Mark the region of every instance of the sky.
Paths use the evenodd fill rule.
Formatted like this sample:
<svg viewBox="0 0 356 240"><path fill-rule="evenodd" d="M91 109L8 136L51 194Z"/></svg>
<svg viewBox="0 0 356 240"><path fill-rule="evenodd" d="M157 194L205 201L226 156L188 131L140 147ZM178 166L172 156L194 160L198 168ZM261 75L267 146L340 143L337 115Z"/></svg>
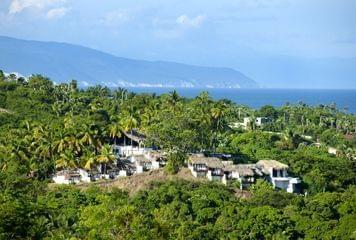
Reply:
<svg viewBox="0 0 356 240"><path fill-rule="evenodd" d="M198 65L231 67L240 71L267 87L314 87L341 88L335 81L336 76L341 78L342 88L356 88L356 71L351 70L356 62L356 0L221 0L217 1L197 0L78 0L0 0L0 35L34 40L64 42L81 45L104 51L119 56L131 58L151 60L166 60Z"/></svg>

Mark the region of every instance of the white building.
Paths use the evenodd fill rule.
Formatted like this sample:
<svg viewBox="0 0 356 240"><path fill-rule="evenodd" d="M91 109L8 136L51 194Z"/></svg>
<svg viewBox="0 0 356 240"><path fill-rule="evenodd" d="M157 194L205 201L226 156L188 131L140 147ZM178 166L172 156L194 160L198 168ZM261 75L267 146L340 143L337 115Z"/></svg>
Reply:
<svg viewBox="0 0 356 240"><path fill-rule="evenodd" d="M268 181L276 188L286 190L286 191L291 193L300 191L299 186L301 182L299 178L297 178L289 177L287 171L289 167L285 164L279 162L275 160L261 160L257 162L256 166L260 168L262 172L266 175Z"/></svg>
<svg viewBox="0 0 356 240"><path fill-rule="evenodd" d="M231 161L223 161L218 158L212 157L206 157L200 154L196 154L189 157L188 167L191 171L193 176L206 178L212 181L219 181L225 184L231 181L239 181L241 189L245 189L256 182L256 178L264 178L272 184L276 188L285 190L291 193L300 191L299 186L301 182L299 178L289 177L287 172L288 166L275 160L261 160L256 164L235 164Z"/></svg>
<svg viewBox="0 0 356 240"><path fill-rule="evenodd" d="M243 122L237 122L231 125L231 127L236 128L248 129L251 124L252 117L244 117ZM255 122L255 126L260 127L262 127L267 124L273 122L273 119L268 117L258 117L254 120Z"/></svg>
<svg viewBox="0 0 356 240"><path fill-rule="evenodd" d="M152 150L151 148L145 148L137 146L125 145L127 146L113 145L113 151L116 155L121 156L132 156L143 155Z"/></svg>
<svg viewBox="0 0 356 240"><path fill-rule="evenodd" d="M260 127L273 122L273 120L271 118L267 117L257 117L255 120L255 125Z"/></svg>
<svg viewBox="0 0 356 240"><path fill-rule="evenodd" d="M190 157L188 163L188 167L191 171L194 177L204 177L210 180L211 181L223 181L224 176L225 172L224 170L225 166L229 165L233 165L231 161L222 161L218 158L214 157L205 157L204 155L200 154L195 154L191 156Z"/></svg>
<svg viewBox="0 0 356 240"><path fill-rule="evenodd" d="M81 181L86 182L91 182L92 180L92 176L88 173L89 172L83 169L79 169L78 171L81 177Z"/></svg>
<svg viewBox="0 0 356 240"><path fill-rule="evenodd" d="M75 184L79 183L81 179L81 175L77 172L79 171L65 170L64 170L57 172L53 177L52 179L55 183L60 184Z"/></svg>
<svg viewBox="0 0 356 240"><path fill-rule="evenodd" d="M130 162L134 164L136 169L136 173L141 173L145 171L153 170L158 169L164 166L165 166L166 162L163 154L159 152L155 151L147 151L145 154L141 155L132 155L130 158Z"/></svg>
<svg viewBox="0 0 356 240"><path fill-rule="evenodd" d="M240 189L245 189L247 188L256 182L256 178L264 176L263 175L263 174L260 170L255 164L236 164L238 165L226 166L225 169L225 178L224 178L226 182L222 182L226 185L229 180L237 180L240 184Z"/></svg>

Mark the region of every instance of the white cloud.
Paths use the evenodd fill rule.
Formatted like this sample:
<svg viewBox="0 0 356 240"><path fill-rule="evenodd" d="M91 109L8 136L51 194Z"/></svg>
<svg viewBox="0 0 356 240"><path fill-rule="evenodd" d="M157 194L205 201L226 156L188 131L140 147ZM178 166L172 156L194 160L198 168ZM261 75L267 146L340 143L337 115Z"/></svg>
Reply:
<svg viewBox="0 0 356 240"><path fill-rule="evenodd" d="M203 23L205 21L206 17L205 15L199 15L195 17L191 18L188 16L184 14L176 18L176 23L184 27L191 27L196 28L200 27Z"/></svg>
<svg viewBox="0 0 356 240"><path fill-rule="evenodd" d="M61 18L61 17L65 16L68 11L70 11L71 8L63 7L59 7L61 8L57 8L51 9L47 12L46 17L49 19Z"/></svg>
<svg viewBox="0 0 356 240"><path fill-rule="evenodd" d="M129 21L130 17L129 16L125 11L118 10L107 13L101 20L100 18L100 23L110 26L114 26L125 22Z"/></svg>
<svg viewBox="0 0 356 240"><path fill-rule="evenodd" d="M206 19L206 15L198 15L194 17L190 17L185 14L183 14L172 20L172 19L166 20L168 19L159 19L157 18L153 19L152 24L156 29L154 32L154 36L158 38L169 39L178 39L183 37L188 33L192 31L196 31L198 28L202 26Z"/></svg>
<svg viewBox="0 0 356 240"><path fill-rule="evenodd" d="M30 8L45 9L43 8L59 3L63 3L67 1L65 0L12 0L12 1L9 7L9 14L14 14L19 13L28 8Z"/></svg>

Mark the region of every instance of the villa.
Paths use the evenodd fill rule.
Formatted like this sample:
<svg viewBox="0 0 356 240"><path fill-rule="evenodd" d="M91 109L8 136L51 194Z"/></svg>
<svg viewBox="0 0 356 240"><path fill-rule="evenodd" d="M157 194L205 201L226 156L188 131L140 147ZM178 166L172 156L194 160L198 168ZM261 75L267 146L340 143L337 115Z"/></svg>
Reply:
<svg viewBox="0 0 356 240"><path fill-rule="evenodd" d="M300 184L301 182L299 178L297 178L289 177L287 171L289 167L285 164L279 162L275 160L261 160L257 162L256 166L261 169L261 171L265 174L266 178L275 188L280 189L286 190L286 191L291 193L296 192L300 192Z"/></svg>
<svg viewBox="0 0 356 240"><path fill-rule="evenodd" d="M123 157L139 155L143 155L148 151L153 150L150 148L145 148L144 145L145 136L135 130L128 132L123 131L123 136L120 138L116 139L115 143L113 146L113 152L118 156L123 156Z"/></svg>
<svg viewBox="0 0 356 240"><path fill-rule="evenodd" d="M232 124L231 127L236 128L248 129L251 123L252 118L250 117L244 117L242 124L241 122L237 122ZM255 123L255 126L260 127L266 126L265 125L273 122L273 119L268 117L258 117L254 119Z"/></svg>
<svg viewBox="0 0 356 240"><path fill-rule="evenodd" d="M255 120L255 122L256 126L260 127L273 122L273 119L268 117L257 117Z"/></svg>
<svg viewBox="0 0 356 240"><path fill-rule="evenodd" d="M160 152L156 151L148 151L143 155L135 155L130 157L130 162L135 165L135 172L138 173L142 173L142 172L151 170L158 169L165 166L166 164L165 156Z"/></svg>
<svg viewBox="0 0 356 240"><path fill-rule="evenodd" d="M55 183L60 184L75 184L80 182L81 178L81 176L78 171L68 170L64 170L57 172L53 177L52 179Z"/></svg>
<svg viewBox="0 0 356 240"><path fill-rule="evenodd" d="M275 160L261 160L255 164L235 164L231 161L223 161L215 157L205 157L204 155L196 154L191 156L188 161L188 167L191 171L193 176L196 177L206 178L211 181L218 181L224 184L234 181L239 181L241 189L245 189L255 183L257 178L263 178L272 184L275 189L282 189L291 193L296 192L300 192L300 179L298 178L289 177L287 172L288 168L288 165L279 162Z"/></svg>
<svg viewBox="0 0 356 240"><path fill-rule="evenodd" d="M240 189L245 189L247 188L256 182L256 179L263 176L263 174L258 167L254 164L237 164L239 165L235 165L227 166L225 169L225 176L224 181L226 181L222 183L227 184L228 180L229 181L237 180L240 184Z"/></svg>
<svg viewBox="0 0 356 240"><path fill-rule="evenodd" d="M233 164L232 161L222 161L218 158L214 157L205 157L204 155L200 154L197 154L190 156L188 163L188 167L191 171L194 177L205 177L212 181L223 181L223 178L225 174L224 168L227 166L231 166Z"/></svg>

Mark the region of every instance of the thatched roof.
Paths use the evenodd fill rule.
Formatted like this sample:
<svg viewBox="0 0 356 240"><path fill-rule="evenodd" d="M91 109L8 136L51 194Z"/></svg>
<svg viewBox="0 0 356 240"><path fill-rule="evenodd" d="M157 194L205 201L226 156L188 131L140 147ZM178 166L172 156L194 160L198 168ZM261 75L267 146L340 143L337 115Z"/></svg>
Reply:
<svg viewBox="0 0 356 240"><path fill-rule="evenodd" d="M72 177L78 177L82 176L77 172L79 171L71 170L60 170L62 171L58 171L55 175L56 176L64 176L66 180L67 179L70 179Z"/></svg>
<svg viewBox="0 0 356 240"><path fill-rule="evenodd" d="M227 171L231 171L238 172L239 176L252 176L259 175L259 170L258 172L257 168L255 164L239 164L237 165L233 165L226 169Z"/></svg>
<svg viewBox="0 0 356 240"><path fill-rule="evenodd" d="M265 173L269 173L270 168L272 168L278 170L288 169L289 168L288 165L287 165L275 160L259 160L256 165L261 168L261 170Z"/></svg>
<svg viewBox="0 0 356 240"><path fill-rule="evenodd" d="M158 160L164 158L165 158L165 154L159 151L150 151L146 154L150 159L154 160Z"/></svg>
<svg viewBox="0 0 356 240"><path fill-rule="evenodd" d="M128 138L131 139L131 140L136 142L139 143L145 140L146 136L140 133L136 130L132 130L132 131L125 132L124 130L123 134Z"/></svg>
<svg viewBox="0 0 356 240"><path fill-rule="evenodd" d="M213 157L207 157L200 155L193 155L189 157L189 162L192 164L205 164L207 167L212 168L224 168L224 164L223 163L219 158Z"/></svg>
<svg viewBox="0 0 356 240"><path fill-rule="evenodd" d="M136 163L151 163L152 161L144 156L145 155L137 155L133 156L133 157Z"/></svg>
<svg viewBox="0 0 356 240"><path fill-rule="evenodd" d="M234 165L233 161L229 161L231 160L227 161L222 161L223 165L224 165L224 169L227 168L231 168L233 165L234 167Z"/></svg>

